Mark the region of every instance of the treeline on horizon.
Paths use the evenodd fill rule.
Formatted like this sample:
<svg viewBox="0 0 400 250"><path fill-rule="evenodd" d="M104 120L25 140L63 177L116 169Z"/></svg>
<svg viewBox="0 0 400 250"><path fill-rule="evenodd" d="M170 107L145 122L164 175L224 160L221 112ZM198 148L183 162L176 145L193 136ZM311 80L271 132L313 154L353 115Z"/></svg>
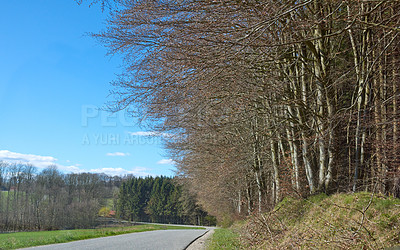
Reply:
<svg viewBox="0 0 400 250"><path fill-rule="evenodd" d="M165 144L178 168L181 180L187 184L208 212L221 218L225 215L242 216L269 210L286 196L306 196L319 193L370 191L400 197L399 103L400 75L400 1L367 0L353 1L337 0L265 1L205 1L201 0L171 1L154 1L102 0L103 4L109 3L113 12L104 31L93 35L109 49L110 54L122 54L125 59L125 71L113 82L115 102L109 106L116 111L126 108L157 132L169 134Z"/></svg>
<svg viewBox="0 0 400 250"><path fill-rule="evenodd" d="M186 201L181 187L173 184L173 179L165 177L136 178L132 176L109 176L105 174L91 173L75 173L65 174L59 171L56 166L50 166L39 172L37 168L29 164L19 163L11 163L0 161L0 232L47 230L90 228L100 225L103 221L98 219L101 209L107 207L106 211L116 210L117 215L115 219L119 220L124 219L142 219L146 221L171 223L177 221L184 223L208 223L206 219L213 221L209 216L196 205L196 201L192 195ZM137 217L132 216L126 217L125 215L135 213L136 207L143 206L139 202L146 202L130 197L142 197L137 189L127 188L129 184L135 181L152 185L151 181L162 185L163 189L152 188L149 192L156 198L152 198L150 203L155 205L149 212L147 216ZM181 209L179 215L173 213L174 209ZM129 207L123 202L129 201ZM166 207L178 205L180 207ZM155 193L159 191L165 193Z"/></svg>
<svg viewBox="0 0 400 250"><path fill-rule="evenodd" d="M100 208L107 205L107 200L112 199L116 199L123 178L116 176L112 177L104 174L84 173L74 174L76 173L64 174L58 170L56 166L50 166L39 172L37 168L29 164L21 163L11 163L0 161L0 232L43 230L51 230L81 228L86 228L93 227L98 224L98 213Z"/></svg>
<svg viewBox="0 0 400 250"><path fill-rule="evenodd" d="M216 225L216 221L215 217L208 215L201 207L197 205L194 196L190 194L184 189L182 185L177 185L171 177L155 177L137 178L133 177L122 183L118 197L117 212L117 217L132 221L166 223L199 225L205 225L209 226Z"/></svg>

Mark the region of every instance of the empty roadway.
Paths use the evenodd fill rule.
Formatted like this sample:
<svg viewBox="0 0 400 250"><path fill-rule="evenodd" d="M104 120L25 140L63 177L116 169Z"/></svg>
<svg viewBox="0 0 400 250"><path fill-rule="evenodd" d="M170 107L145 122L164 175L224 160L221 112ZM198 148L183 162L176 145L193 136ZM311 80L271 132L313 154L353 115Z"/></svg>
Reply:
<svg viewBox="0 0 400 250"><path fill-rule="evenodd" d="M173 250L185 249L191 242L208 231L204 229L190 229L188 230L161 230L126 234L114 236L77 241L65 243L33 247L29 249L46 250L44 249L69 250L77 249L81 250L96 249L115 249L119 250L132 249L138 249L143 250L147 249L152 250L156 249Z"/></svg>

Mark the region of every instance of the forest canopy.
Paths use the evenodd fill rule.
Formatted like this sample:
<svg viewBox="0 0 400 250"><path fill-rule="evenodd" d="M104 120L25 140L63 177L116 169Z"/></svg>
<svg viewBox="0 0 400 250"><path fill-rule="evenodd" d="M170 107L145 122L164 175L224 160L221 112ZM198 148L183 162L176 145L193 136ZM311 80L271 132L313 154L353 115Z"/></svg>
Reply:
<svg viewBox="0 0 400 250"><path fill-rule="evenodd" d="M399 161L399 39L400 8L399 1L370 0L350 1L338 0L266 1L152 0L114 0L118 7L113 12L105 31L93 35L108 48L110 54L122 54L125 58L125 71L113 83L115 101L111 107L115 110L127 109L157 131L173 135L166 139L166 147L177 164L180 178L192 188L207 211L220 217L224 214L243 215L270 209L284 197L289 195L304 196L321 192L375 191L394 196L400 196Z"/></svg>

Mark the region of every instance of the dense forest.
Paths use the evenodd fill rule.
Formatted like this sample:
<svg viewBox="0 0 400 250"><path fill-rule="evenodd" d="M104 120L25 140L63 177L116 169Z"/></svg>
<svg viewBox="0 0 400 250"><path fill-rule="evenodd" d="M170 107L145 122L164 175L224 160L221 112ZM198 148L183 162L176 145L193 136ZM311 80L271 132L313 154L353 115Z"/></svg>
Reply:
<svg viewBox="0 0 400 250"><path fill-rule="evenodd" d="M109 48L110 54L122 54L125 58L125 71L113 82L115 102L109 106L115 110L127 109L155 131L166 134L165 144L178 167L180 179L197 195L206 210L220 218L225 214L244 216L256 211L265 211L270 209L285 196L306 196L317 193L371 191L400 197L399 96L400 2L396 0L329 0L273 1L233 0L211 1L205 0L159 1L105 0L101 2L112 9L106 30L92 35Z"/></svg>
<svg viewBox="0 0 400 250"><path fill-rule="evenodd" d="M122 183L120 190L117 208L117 217L133 221L167 223L199 225L216 225L215 217L210 216L197 205L194 197L184 190L182 186L174 184L173 179L169 177L162 177L132 178Z"/></svg>

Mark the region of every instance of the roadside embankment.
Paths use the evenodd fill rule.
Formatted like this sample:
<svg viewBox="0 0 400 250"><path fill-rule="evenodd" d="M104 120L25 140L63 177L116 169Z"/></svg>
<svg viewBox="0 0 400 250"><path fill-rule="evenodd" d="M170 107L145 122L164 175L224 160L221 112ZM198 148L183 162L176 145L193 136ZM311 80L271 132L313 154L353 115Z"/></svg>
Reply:
<svg viewBox="0 0 400 250"><path fill-rule="evenodd" d="M400 245L400 200L377 194L362 192L351 194L336 194L329 196L321 194L304 199L286 198L270 212L249 217L244 223L237 224L226 231L224 235L230 235L230 242L239 248L248 249L382 249L395 247ZM215 232L213 241L217 240Z"/></svg>

